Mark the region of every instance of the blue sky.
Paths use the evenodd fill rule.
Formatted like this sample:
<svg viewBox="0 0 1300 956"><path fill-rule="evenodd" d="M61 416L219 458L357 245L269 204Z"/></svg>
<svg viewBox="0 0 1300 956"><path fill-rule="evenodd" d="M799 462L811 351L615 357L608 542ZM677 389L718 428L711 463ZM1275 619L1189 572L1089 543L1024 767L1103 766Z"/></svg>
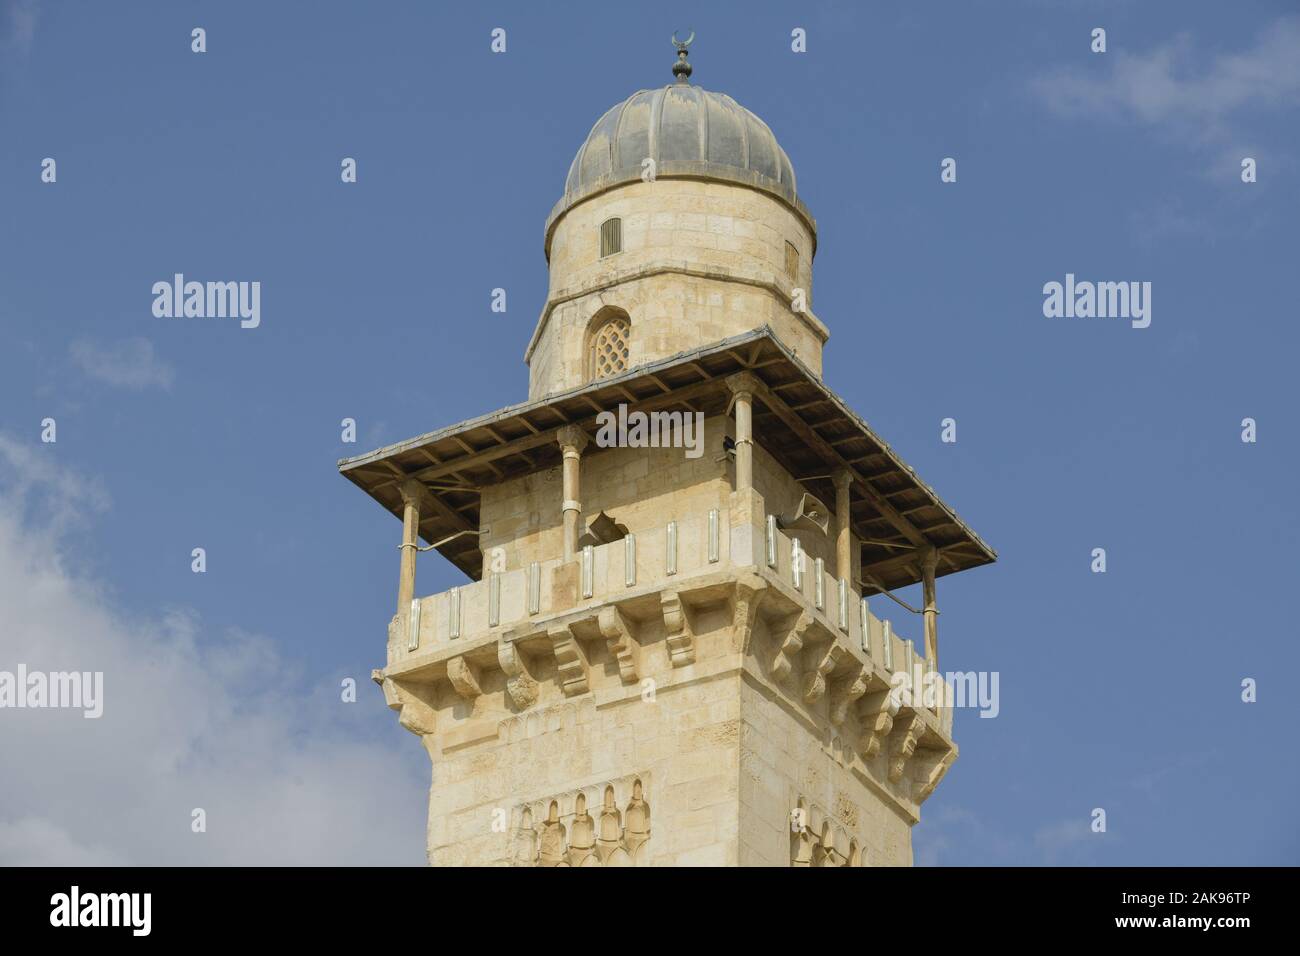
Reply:
<svg viewBox="0 0 1300 956"><path fill-rule="evenodd" d="M1300 662L1290 597L1297 562L1295 333L1300 111L1300 20L1289 3L1107 3L745 4L63 3L0 0L0 666L102 660L111 697L93 731L72 716L10 712L0 729L0 759L26 773L0 778L0 862L421 862L427 759L367 679L382 658L396 588L398 524L336 473L335 460L522 400L528 383L522 356L545 296L542 226L590 124L630 92L670 82L672 30L695 29L693 82L728 93L766 120L787 151L819 230L814 309L831 330L824 377L1000 554L999 563L939 582L943 668L1001 672L1001 715L958 714L960 756L913 832L918 862L953 864L1300 864L1292 677ZM261 326L154 318L150 287L173 275L262 282ZM1152 324L1043 317L1043 284L1079 279L1152 282ZM428 594L456 583L458 571L426 554L418 589ZM209 808L209 833L190 833L190 808ZM337 701L342 678L359 680L357 704ZM339 443L341 418L357 419L358 444ZM358 159L359 182L339 182L343 156ZM492 28L507 29L507 53L488 52ZM190 52L192 27L207 29L208 53ZM942 158L957 158L958 182L940 183ZM492 288L508 289L508 312L489 311ZM1092 808L1107 809L1107 833L1088 831ZM1243 156L1258 160L1258 183L1241 183ZM1258 703L1240 701L1244 677L1259 680ZM192 548L207 549L208 572L190 572ZM44 157L57 159L57 184L39 181ZM807 53L790 52L792 28L807 29ZM57 419L57 444L39 442L45 417ZM1096 26L1107 29L1107 53L1088 51ZM1242 418L1258 421L1258 442L1241 442ZM939 441L945 417L957 419L957 443ZM1107 573L1089 571L1095 547L1107 549Z"/></svg>

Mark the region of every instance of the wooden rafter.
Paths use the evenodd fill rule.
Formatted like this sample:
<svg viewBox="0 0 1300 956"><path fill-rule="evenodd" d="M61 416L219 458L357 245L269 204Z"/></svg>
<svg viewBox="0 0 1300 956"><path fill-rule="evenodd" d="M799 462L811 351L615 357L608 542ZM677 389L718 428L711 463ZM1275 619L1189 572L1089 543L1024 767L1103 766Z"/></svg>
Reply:
<svg viewBox="0 0 1300 956"><path fill-rule="evenodd" d="M828 442L785 404L781 398L760 382L754 394L777 415L785 425L809 446L821 455L829 466L847 468L854 478L854 487L867 498L886 519L911 542L919 548L929 547L930 543L911 522L894 509L887 499L835 450L834 443Z"/></svg>
<svg viewBox="0 0 1300 956"><path fill-rule="evenodd" d="M850 506L851 524L863 550L864 563L886 587L901 587L915 580L915 562L929 547L940 547L940 574L993 561L997 556L939 500L936 495L868 426L840 401L768 330L756 330L682 356L664 359L582 388L536 400L341 462L340 471L396 515L402 511L393 486L411 477L425 483L431 500L421 516L439 523L421 529L442 538L444 528L467 531L478 525L479 487L549 467L559 459L557 431L570 423L594 435L596 415L623 401L636 410L686 409L714 414L729 406L725 378L738 372L751 371L759 380L753 408L756 439L801 481L824 497L829 487L824 475L846 466L853 477ZM439 550L474 577L478 573L478 539L465 535Z"/></svg>

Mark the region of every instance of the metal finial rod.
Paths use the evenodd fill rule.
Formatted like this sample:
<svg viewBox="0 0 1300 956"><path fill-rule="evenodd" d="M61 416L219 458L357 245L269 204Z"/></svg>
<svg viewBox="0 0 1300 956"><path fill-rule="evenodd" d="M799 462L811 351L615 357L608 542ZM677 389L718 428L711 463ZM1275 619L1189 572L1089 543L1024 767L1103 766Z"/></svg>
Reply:
<svg viewBox="0 0 1300 956"><path fill-rule="evenodd" d="M685 41L679 41L675 30L672 36L672 42L677 51L678 60L673 65L672 71L678 83L687 83L692 72L692 66L687 60L689 46L696 36L693 30Z"/></svg>

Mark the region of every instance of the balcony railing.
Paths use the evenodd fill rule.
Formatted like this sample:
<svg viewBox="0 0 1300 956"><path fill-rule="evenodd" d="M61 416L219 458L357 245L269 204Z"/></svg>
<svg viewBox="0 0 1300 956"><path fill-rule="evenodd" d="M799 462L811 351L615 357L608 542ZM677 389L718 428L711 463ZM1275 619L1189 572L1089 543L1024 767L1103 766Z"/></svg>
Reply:
<svg viewBox="0 0 1300 956"><path fill-rule="evenodd" d="M605 603L638 591L651 591L733 567L759 568L800 595L806 607L890 674L928 675L931 665L912 641L899 637L890 620L877 617L849 582L837 578L804 550L800 538L777 527L775 516L769 516L762 535L754 541L732 528L730 511L721 508L674 518L654 529L645 529L615 542L583 548L574 563L557 558L502 572L486 572L483 580L413 600L408 614L399 616L390 639L390 664L488 632ZM555 587L558 574L573 575L568 565L578 565L577 589ZM946 734L951 734L952 707L926 707L940 717Z"/></svg>

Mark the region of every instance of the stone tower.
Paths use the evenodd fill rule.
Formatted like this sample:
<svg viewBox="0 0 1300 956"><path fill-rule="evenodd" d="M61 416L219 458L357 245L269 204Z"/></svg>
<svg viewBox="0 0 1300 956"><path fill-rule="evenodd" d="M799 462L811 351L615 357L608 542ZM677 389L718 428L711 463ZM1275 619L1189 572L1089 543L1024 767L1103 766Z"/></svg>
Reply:
<svg viewBox="0 0 1300 956"><path fill-rule="evenodd" d="M820 378L828 332L810 308L817 224L798 197L792 165L766 124L729 97L691 85L685 45L679 43L674 84L634 94L601 117L580 147L544 233L550 289L528 349L529 401L339 463L340 471L402 521L397 612L388 626L386 666L373 674L403 726L419 736L433 763L426 850L433 865L909 865L919 809L956 757L949 684L937 681L936 577L994 561L995 554ZM867 599L915 583L923 584L917 647L871 611ZM417 553L435 548L469 577L465 584L431 596L415 590Z"/></svg>

